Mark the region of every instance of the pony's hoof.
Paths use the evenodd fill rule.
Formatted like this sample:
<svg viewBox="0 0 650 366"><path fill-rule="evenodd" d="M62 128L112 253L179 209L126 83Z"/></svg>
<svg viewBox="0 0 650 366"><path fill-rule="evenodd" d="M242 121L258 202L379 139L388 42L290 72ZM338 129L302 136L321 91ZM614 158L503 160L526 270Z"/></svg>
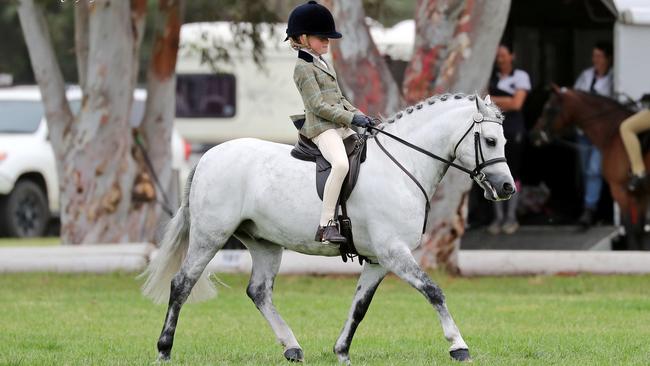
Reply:
<svg viewBox="0 0 650 366"><path fill-rule="evenodd" d="M351 362L349 356L345 355L346 356L338 355L339 364L346 365L351 365Z"/></svg>
<svg viewBox="0 0 650 366"><path fill-rule="evenodd" d="M450 351L450 355L455 361L466 362L471 362L471 358L468 349L456 349L458 350L454 350Z"/></svg>
<svg viewBox="0 0 650 366"><path fill-rule="evenodd" d="M349 356L349 346L345 345L341 345L337 343L334 347L333 351L337 357L340 365L341 364L349 365L351 364Z"/></svg>
<svg viewBox="0 0 650 366"><path fill-rule="evenodd" d="M304 355L302 349L298 348L289 348L291 349L287 349L284 353L284 356L288 361L293 362L303 362L304 360Z"/></svg>
<svg viewBox="0 0 650 366"><path fill-rule="evenodd" d="M167 362L169 362L171 358L169 352L159 352L158 357L156 361L156 364Z"/></svg>

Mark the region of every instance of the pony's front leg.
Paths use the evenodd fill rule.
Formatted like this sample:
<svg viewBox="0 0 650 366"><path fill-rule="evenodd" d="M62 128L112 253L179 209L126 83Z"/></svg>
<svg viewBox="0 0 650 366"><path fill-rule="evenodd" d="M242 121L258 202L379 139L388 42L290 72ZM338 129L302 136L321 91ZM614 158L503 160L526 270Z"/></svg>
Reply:
<svg viewBox="0 0 650 366"><path fill-rule="evenodd" d="M422 293L434 307L437 310L445 338L451 343L450 350L450 354L453 359L460 361L471 361L468 348L460 333L460 332L446 306L444 295L442 291L419 266L406 245L400 245L398 246L393 246L378 258L381 265L388 269Z"/></svg>
<svg viewBox="0 0 650 366"><path fill-rule="evenodd" d="M382 266L375 264L366 263L358 282L355 295L346 321L339 337L334 347L334 351L341 363L350 363L349 350L355 331L365 315L375 292L380 283L388 271Z"/></svg>

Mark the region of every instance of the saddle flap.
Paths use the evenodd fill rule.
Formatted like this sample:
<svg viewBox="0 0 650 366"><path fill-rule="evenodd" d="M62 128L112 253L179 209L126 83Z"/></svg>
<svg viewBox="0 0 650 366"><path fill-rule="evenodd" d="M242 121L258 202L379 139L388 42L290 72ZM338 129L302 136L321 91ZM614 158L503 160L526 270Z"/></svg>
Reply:
<svg viewBox="0 0 650 366"><path fill-rule="evenodd" d="M300 133L298 140L291 152L292 156L300 160L311 161L316 161L317 157L321 156L320 150L318 148L312 141Z"/></svg>
<svg viewBox="0 0 650 366"><path fill-rule="evenodd" d="M341 202L346 201L356 184L360 168L360 164L366 160L366 139L358 134L354 134L343 140L343 141L349 161L349 171L343 183L339 200ZM295 158L306 161L311 161L316 162L316 183L317 193L322 201L324 186L331 169L331 165L322 155L316 144L303 135L299 134L298 141L291 151L291 155Z"/></svg>

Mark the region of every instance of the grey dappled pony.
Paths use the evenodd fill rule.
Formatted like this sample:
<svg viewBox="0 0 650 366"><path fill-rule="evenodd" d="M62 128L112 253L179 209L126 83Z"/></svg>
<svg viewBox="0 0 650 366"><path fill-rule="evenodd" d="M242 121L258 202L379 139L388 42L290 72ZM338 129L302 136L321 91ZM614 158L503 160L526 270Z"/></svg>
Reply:
<svg viewBox="0 0 650 366"><path fill-rule="evenodd" d="M290 361L303 361L303 351L291 329L276 310L272 301L272 289L284 248L311 255L339 256L337 248L314 241L313 229L319 222L321 203L316 192L314 163L297 160L290 156L291 146L249 138L225 142L206 152L190 175L181 206L167 228L158 253L145 272L148 277L143 288L144 294L157 302L169 301L167 314L158 343L159 359L169 360L179 313L185 300L201 300L214 296L215 290L205 271L207 265L232 234L249 249L252 259L252 272L247 293L270 325L284 351L284 356ZM349 363L349 350L355 330L363 318L378 286L387 273L391 271L422 293L437 311L445 337L450 343L450 355L457 360L470 360L468 347L447 308L442 291L418 265L411 253L420 243L425 212L425 201L421 191L411 179L378 148L376 139L420 182L429 200L449 166L382 134L368 140L367 160L362 166L356 187L347 201L348 212L353 222L353 236L358 252L372 261L364 265L347 319L333 349L340 362ZM490 200L508 199L515 192L513 179L503 157L505 141L502 126L503 115L487 96L483 101L478 96L444 95L432 97L397 114L381 124L380 128L432 153L456 163L467 171L480 170L480 178L473 176Z"/></svg>

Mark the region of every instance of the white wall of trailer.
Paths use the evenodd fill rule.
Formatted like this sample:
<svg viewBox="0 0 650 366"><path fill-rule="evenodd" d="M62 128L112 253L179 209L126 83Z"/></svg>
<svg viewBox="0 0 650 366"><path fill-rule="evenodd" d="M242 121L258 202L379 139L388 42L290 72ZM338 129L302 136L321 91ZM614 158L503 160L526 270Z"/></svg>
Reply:
<svg viewBox="0 0 650 366"><path fill-rule="evenodd" d="M637 100L644 94L650 93L650 46L650 0L615 0L618 18L614 28L614 80L616 90Z"/></svg>
<svg viewBox="0 0 650 366"><path fill-rule="evenodd" d="M212 74L214 70L206 63L201 63L200 55L189 46L190 44L209 45L214 42L228 49L232 59L230 63L220 64L220 72L230 73L235 77L236 89L236 103L234 116L229 118L177 118L175 124L182 136L194 143L217 143L244 136L253 137L279 142L292 143L296 138L296 131L288 116L292 114L301 113L303 108L301 99L295 88L292 75L296 56L287 43L283 42L284 28L280 25L276 25L274 34L268 31L263 33L266 49L265 70L260 70L251 57L250 45L246 44L235 45L229 23L225 22L195 23L182 25L181 34L181 46L177 66L177 74Z"/></svg>

